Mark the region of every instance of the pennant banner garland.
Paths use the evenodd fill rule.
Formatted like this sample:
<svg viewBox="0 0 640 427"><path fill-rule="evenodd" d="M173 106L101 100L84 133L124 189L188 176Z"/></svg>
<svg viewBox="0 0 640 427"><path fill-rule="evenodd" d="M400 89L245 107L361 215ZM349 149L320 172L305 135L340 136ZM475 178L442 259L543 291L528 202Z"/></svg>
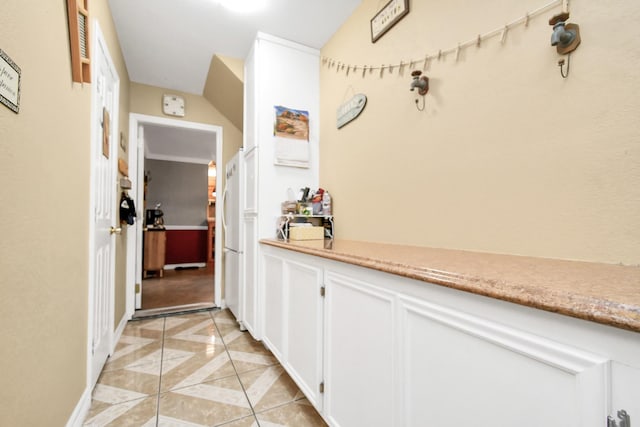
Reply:
<svg viewBox="0 0 640 427"><path fill-rule="evenodd" d="M431 54L427 54L419 58L407 60L402 60L394 64L383 64L378 66L370 65L353 65L327 57L321 57L322 64L328 68L336 68L336 72L344 72L347 76L351 73L361 73L363 77L378 70L380 78L384 76L385 70L392 74L396 68L401 70L405 67L410 67L408 69L421 68L426 71L430 64L434 60L441 60L448 55L453 54L456 62L459 60L461 50L472 46L481 47L482 42L488 39L499 36L501 45L506 42L508 31L516 26L521 25L528 27L530 19L555 7L561 4L564 12L568 12L568 0L555 0L501 27L485 33L479 34L475 37L464 42L460 42L454 47L447 49L440 49L435 53Z"/></svg>

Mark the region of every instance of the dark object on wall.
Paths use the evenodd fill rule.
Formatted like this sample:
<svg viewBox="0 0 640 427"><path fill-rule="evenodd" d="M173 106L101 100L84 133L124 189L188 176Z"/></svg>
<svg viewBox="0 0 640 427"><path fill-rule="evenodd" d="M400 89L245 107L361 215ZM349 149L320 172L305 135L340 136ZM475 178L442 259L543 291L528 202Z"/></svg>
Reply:
<svg viewBox="0 0 640 427"><path fill-rule="evenodd" d="M136 213L134 202L127 193L123 191L121 196L120 203L120 220L121 224L125 223L129 225L133 225L135 223Z"/></svg>

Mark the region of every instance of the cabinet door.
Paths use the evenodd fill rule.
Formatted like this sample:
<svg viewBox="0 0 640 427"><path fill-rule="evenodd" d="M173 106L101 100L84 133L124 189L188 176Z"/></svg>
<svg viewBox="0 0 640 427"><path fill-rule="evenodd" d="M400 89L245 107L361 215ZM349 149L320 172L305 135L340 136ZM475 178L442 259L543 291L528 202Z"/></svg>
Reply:
<svg viewBox="0 0 640 427"><path fill-rule="evenodd" d="M282 258L263 253L263 275L264 313L263 338L265 343L279 361L283 360L284 352L285 316L286 312L285 307L285 282L283 262Z"/></svg>
<svg viewBox="0 0 640 427"><path fill-rule="evenodd" d="M631 418L633 425L640 425L640 400L638 397L640 386L640 369L636 367L632 367L621 363L614 362L612 365L612 406L610 410L610 416L620 424L620 420L617 415L619 411L623 410L627 412Z"/></svg>
<svg viewBox="0 0 640 427"><path fill-rule="evenodd" d="M260 340L261 338L258 319L259 319L258 292L257 279L258 281L258 264L257 217L250 215L244 217L244 252L243 257L244 275L244 287L241 300L244 325L255 339Z"/></svg>
<svg viewBox="0 0 640 427"><path fill-rule="evenodd" d="M321 292L323 274L321 269L310 265L286 261L286 293L288 301L285 306L287 307L287 348L285 358L289 372L307 398L318 411L322 411L322 396L319 388L322 381L323 317L323 304Z"/></svg>
<svg viewBox="0 0 640 427"><path fill-rule="evenodd" d="M393 294L371 285L327 270L325 274L326 295L325 304L325 416L333 426L375 426L386 427L395 425L394 420L393 381L394 377ZM434 426L438 424L421 424Z"/></svg>
<svg viewBox="0 0 640 427"><path fill-rule="evenodd" d="M460 426L579 427L602 427L606 418L607 376L609 361L605 358L478 318L459 311L424 301L401 297L399 323L401 365L399 381L402 386L399 398L402 403L400 425L454 427Z"/></svg>

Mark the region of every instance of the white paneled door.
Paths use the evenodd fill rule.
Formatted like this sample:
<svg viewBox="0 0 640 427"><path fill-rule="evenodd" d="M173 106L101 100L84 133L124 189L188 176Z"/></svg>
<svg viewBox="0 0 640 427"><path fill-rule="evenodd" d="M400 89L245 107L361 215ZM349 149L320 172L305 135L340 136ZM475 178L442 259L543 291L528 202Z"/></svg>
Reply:
<svg viewBox="0 0 640 427"><path fill-rule="evenodd" d="M92 92L92 150L92 163L91 168L92 180L91 215L92 219L91 234L92 242L89 291L90 300L89 331L90 387L94 386L110 352L113 327L113 310L115 263L115 235L120 232L116 213L115 174L118 142L117 133L119 79L98 25L95 22L94 58Z"/></svg>

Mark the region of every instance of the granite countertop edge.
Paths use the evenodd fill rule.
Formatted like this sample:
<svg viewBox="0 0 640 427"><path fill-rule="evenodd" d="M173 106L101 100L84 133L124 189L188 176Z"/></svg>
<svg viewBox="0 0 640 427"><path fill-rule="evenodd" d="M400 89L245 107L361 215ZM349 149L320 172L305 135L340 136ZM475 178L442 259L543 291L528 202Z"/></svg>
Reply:
<svg viewBox="0 0 640 427"><path fill-rule="evenodd" d="M548 270L550 275L557 271L564 273L578 271L582 267L592 269L597 272L604 269L603 274L620 273L626 281L637 279L637 293L640 297L640 268L603 264L490 254L454 250L391 245L395 247L418 252L427 251L431 254L451 256L461 255L468 260L483 260L488 257L497 266L501 262L526 261L526 266L537 269L535 279L530 282L513 280L513 276L505 273L502 278L499 271L490 278L471 267L458 269L443 269L424 261L416 265L391 259L386 259L364 252L335 249L336 245L329 249L303 242L290 242L274 239L262 239L259 243L342 262L480 295L517 304L573 317L640 333L640 304L636 301L625 301L624 292L616 293L615 283L611 284L610 294L592 292L587 279L578 289L571 289L570 284L560 289L541 285L534 282ZM382 247L387 248L388 244L357 242L361 247L368 248ZM530 272L522 271L525 276Z"/></svg>

